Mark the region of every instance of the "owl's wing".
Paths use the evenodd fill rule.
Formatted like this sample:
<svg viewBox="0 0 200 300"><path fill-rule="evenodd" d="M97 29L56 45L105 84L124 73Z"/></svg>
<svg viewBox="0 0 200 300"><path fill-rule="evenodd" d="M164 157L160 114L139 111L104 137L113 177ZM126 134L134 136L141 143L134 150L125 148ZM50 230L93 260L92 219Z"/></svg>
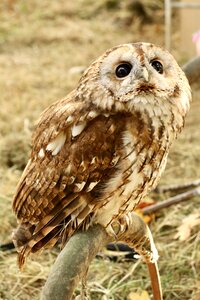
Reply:
<svg viewBox="0 0 200 300"><path fill-rule="evenodd" d="M72 96L49 107L43 114L37 126L33 136L33 147L30 159L19 183L13 204L13 207L21 226L15 234L14 239L18 245L26 244L26 252L28 244L29 252L34 252L41 248L54 245L63 230L68 238L87 218L90 214L94 212L96 204L101 199L100 195L107 181L116 171L116 162L122 147L121 132L124 125L123 119L116 115L112 116L103 115L94 109L88 108L81 102L75 102Z"/></svg>

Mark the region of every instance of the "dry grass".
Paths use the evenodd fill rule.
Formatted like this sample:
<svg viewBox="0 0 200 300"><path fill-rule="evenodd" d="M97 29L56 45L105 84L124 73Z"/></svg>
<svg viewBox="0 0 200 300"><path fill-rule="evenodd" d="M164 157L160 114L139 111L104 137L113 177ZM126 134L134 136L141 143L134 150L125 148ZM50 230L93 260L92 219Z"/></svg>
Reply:
<svg viewBox="0 0 200 300"><path fill-rule="evenodd" d="M107 48L120 43L143 40L163 44L162 10L153 11L153 24L142 25L139 18L135 17L133 22L130 18L131 14L127 7L128 1L117 1L101 0L97 1L81 0L73 1L5 0L0 2L0 70L3 79L0 83L1 104L0 117L0 216L1 220L0 235L0 243L5 243L11 239L11 232L16 225L16 221L11 209L11 200L17 183L28 156L31 132L35 122L42 110L49 104L67 94L76 84L80 74L72 72L74 66L86 66ZM189 240L185 243L174 240L173 236L183 217L199 210L200 198L196 198L184 204L164 210L151 226L160 254L160 267L165 299L200 300L200 247L198 229L194 230ZM117 263L103 260L95 260L91 266L88 283L92 299L127 299L129 292L144 289L151 290L146 266L140 263L121 262ZM6 300L39 299L39 293L51 266L56 256L55 250L45 252L29 261L23 273L19 272L16 265L16 255L12 253L0 254L0 299ZM200 146L199 142L200 122L199 87L194 88L194 101L183 133L172 150L166 171L162 179L162 183L177 183L200 177ZM179 48L175 47L174 53L179 61L183 61ZM176 33L173 38L174 46L178 45L178 38ZM151 6L148 11L152 13Z"/></svg>

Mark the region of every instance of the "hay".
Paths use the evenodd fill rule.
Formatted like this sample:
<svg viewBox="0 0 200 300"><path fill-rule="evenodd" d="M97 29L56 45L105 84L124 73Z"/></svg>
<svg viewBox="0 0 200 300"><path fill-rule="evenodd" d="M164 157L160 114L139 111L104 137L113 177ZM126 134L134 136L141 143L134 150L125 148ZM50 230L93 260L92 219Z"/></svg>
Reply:
<svg viewBox="0 0 200 300"><path fill-rule="evenodd" d="M163 37L162 12L159 8L161 1L154 1L154 5L159 4L157 11L152 6L148 6L148 14L153 15L153 23L144 25L137 16L131 23L127 23L130 13L128 6L119 2L113 9L107 8L114 2L101 0L94 3L88 0L68 1L11 0L1 2L0 19L0 67L3 71L4 76L0 84L1 101L0 122L0 215L1 222L0 231L0 243L6 242L11 239L11 233L16 224L16 220L12 213L11 201L15 188L27 159L30 148L30 137L34 124L42 110L55 100L65 96L76 84L80 75L69 71L73 67L86 66L106 49L114 45L126 42L135 42L141 40L163 44ZM183 217L199 210L200 198L198 197L180 206L172 207L162 211L159 217L151 225L153 234L160 253L160 266L165 299L197 300L200 293L200 248L198 226L193 232L189 240L185 243L174 240L174 234ZM139 263L131 270L132 262L123 262L117 263L101 260L95 260L90 269L88 286L91 293L91 299L126 299L131 291L146 289L150 291L150 285L147 271L145 265ZM23 273L19 273L16 264L16 253L0 254L0 300L20 300L39 299L39 293L55 257L55 249L35 256L28 263ZM199 86L196 86L193 93L194 101L183 132L171 151L166 171L162 179L162 183L177 183L186 182L200 177L200 145L199 140L200 124L199 120L200 110L199 100L200 96ZM178 44L177 31L172 38L175 46L173 53L179 61L183 61ZM130 270L129 276L125 277Z"/></svg>

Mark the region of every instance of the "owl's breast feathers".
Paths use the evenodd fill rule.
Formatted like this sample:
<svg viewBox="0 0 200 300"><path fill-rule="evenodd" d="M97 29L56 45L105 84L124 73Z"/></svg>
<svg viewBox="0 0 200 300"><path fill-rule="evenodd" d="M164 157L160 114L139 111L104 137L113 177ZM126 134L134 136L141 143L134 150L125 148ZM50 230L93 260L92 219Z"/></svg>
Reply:
<svg viewBox="0 0 200 300"><path fill-rule="evenodd" d="M163 145L155 134L155 129L150 124L149 116L140 114L117 113L112 115L104 114L95 110L84 111L83 104L66 99L50 107L43 115L34 133L32 154L30 159L19 183L13 204L14 211L17 215L20 224L14 235L14 240L17 246L22 247L19 257L19 264L23 265L26 256L31 252L35 252L42 248L51 247L60 239L66 240L81 226L86 228L91 221L100 223L105 226L120 214L132 210L140 199L155 182L159 176L165 162L168 145Z"/></svg>

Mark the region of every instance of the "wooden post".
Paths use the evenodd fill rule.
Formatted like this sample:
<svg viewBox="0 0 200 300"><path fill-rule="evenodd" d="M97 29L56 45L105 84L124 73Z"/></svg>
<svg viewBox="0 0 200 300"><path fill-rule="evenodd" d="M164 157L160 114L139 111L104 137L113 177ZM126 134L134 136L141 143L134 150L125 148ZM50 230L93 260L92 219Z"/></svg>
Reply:
<svg viewBox="0 0 200 300"><path fill-rule="evenodd" d="M192 36L196 31L200 30L200 7L194 7L190 7L180 8L180 24L181 28L180 35L180 49L184 55L185 54L189 58L196 56L196 47L195 43L192 42ZM189 4L200 4L198 0L183 0L180 2L186 2Z"/></svg>
<svg viewBox="0 0 200 300"><path fill-rule="evenodd" d="M170 51L171 45L171 0L165 0L165 48Z"/></svg>

